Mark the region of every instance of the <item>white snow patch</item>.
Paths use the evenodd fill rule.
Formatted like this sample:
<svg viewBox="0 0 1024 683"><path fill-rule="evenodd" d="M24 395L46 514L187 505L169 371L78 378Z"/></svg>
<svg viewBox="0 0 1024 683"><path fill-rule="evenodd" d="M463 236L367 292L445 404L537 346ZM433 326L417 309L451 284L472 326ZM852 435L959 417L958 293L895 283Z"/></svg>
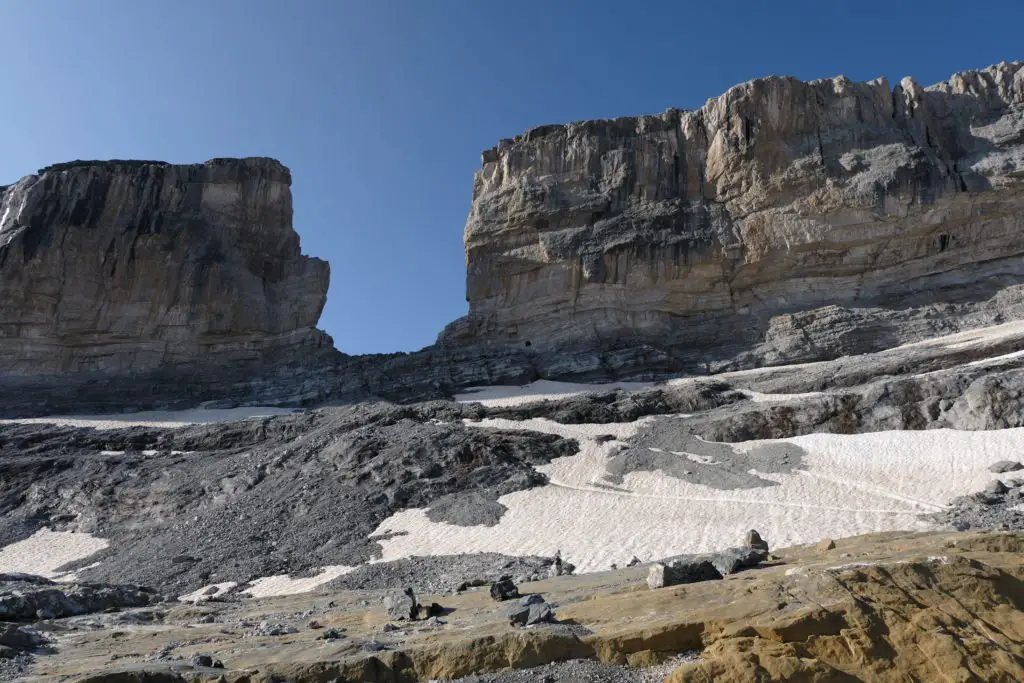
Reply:
<svg viewBox="0 0 1024 683"><path fill-rule="evenodd" d="M178 597L178 600L184 602L194 602L207 600L225 595L238 585L237 582L231 581L205 586L191 593L184 595ZM207 592L211 589L215 589L215 591Z"/></svg>
<svg viewBox="0 0 1024 683"><path fill-rule="evenodd" d="M317 587L354 570L357 567L335 565L321 568L320 573L312 577L300 578L294 578L286 574L260 578L251 582L249 587L240 592L255 598L260 598L298 594L311 591Z"/></svg>
<svg viewBox="0 0 1024 683"><path fill-rule="evenodd" d="M1024 429L973 432L952 430L896 431L856 435L815 434L783 440L805 449L803 469L790 473L774 473L768 476L779 485L748 489L723 490L670 477L659 471L629 473L619 485L604 481L607 460L619 445L593 439L607 433L626 440L644 423L564 425L543 419L516 421L494 419L465 423L483 428L526 429L579 439L581 451L538 468L550 478L548 485L503 496L499 501L509 509L496 527L467 527L431 522L422 508L402 511L385 520L372 535L389 531L407 533L379 540L385 561L409 556L486 552L552 555L558 550L581 571L605 570L613 563L623 564L635 555L646 561L681 553L707 552L739 543L748 529L757 529L777 548L878 531L929 529L929 525L918 516L944 509L953 498L980 490L993 478L987 467L997 461L1014 457L1024 449ZM736 444L741 450L768 441Z"/></svg>
<svg viewBox="0 0 1024 683"><path fill-rule="evenodd" d="M616 390L632 391L653 387L654 382L617 382L605 384L588 384L539 380L522 386L488 386L467 388L461 393L454 395L457 402L476 402L491 407L510 407L545 400L562 399L582 394L604 392Z"/></svg>
<svg viewBox="0 0 1024 683"><path fill-rule="evenodd" d="M28 538L11 544L0 549L0 573L27 573L59 581L74 581L77 577L75 572L62 572L56 571L62 566L85 558L109 546L109 541L84 533L53 531L43 528Z"/></svg>
<svg viewBox="0 0 1024 683"><path fill-rule="evenodd" d="M135 426L163 428L173 428L186 426L290 414L297 411L286 408L261 407L242 407L227 409L197 409L177 411L147 411L132 413L116 414L65 416L51 416L36 418L20 418L0 420L0 424L51 424L59 426L84 427L91 427L95 429L116 429ZM115 452L103 452L107 454L120 454Z"/></svg>
<svg viewBox="0 0 1024 683"><path fill-rule="evenodd" d="M763 393L750 390L744 390L741 392L755 403L766 403L815 398L825 395L822 392L813 392L785 394Z"/></svg>
<svg viewBox="0 0 1024 683"><path fill-rule="evenodd" d="M1024 355L1024 350L1020 350L1014 352L966 363L967 366L981 366L1000 363L1004 361L1020 358Z"/></svg>

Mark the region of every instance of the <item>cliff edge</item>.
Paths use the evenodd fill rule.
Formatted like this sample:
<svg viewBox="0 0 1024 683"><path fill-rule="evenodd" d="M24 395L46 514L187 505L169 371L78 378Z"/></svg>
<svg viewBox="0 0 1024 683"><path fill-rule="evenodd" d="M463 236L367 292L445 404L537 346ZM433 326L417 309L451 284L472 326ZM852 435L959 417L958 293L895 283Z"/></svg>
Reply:
<svg viewBox="0 0 1024 683"><path fill-rule="evenodd" d="M763 78L739 85L697 110L539 127L484 152L464 235L470 315L448 326L439 339L445 346L502 345L531 354L539 375L606 377L662 371L703 371L826 358L881 349L929 336L1024 315L1020 286L1024 275L1024 63L1017 62L954 75L949 81L925 89L908 77L892 88L884 79L858 84L843 77L806 83L789 77Z"/></svg>
<svg viewBox="0 0 1024 683"><path fill-rule="evenodd" d="M289 169L269 158L214 159L204 164L180 165L143 161L77 161L48 167L0 190L0 338L0 377L7 395L38 391L40 402L60 401L60 395L74 395L77 386L117 381L113 388L141 396L163 393L160 377L178 388L182 397L204 397L204 387L248 375L255 381L273 367L308 361L310 353L334 353L329 336L316 329L329 284L329 267L326 261L301 255L299 238L293 227Z"/></svg>

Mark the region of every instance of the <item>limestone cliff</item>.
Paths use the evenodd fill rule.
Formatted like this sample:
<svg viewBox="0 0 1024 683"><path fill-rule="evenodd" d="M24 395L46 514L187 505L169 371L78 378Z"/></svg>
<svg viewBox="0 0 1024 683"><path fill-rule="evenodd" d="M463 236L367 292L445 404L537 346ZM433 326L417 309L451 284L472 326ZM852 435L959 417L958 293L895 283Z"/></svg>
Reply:
<svg viewBox="0 0 1024 683"><path fill-rule="evenodd" d="M707 369L828 357L883 348L932 334L1024 315L1018 284L1024 277L1024 63L1001 64L925 88L908 78L893 88L883 79L859 84L842 77L809 82L775 76L738 85L698 110L538 127L483 153L465 232L469 315L449 326L439 340L446 346L502 346L531 354L538 373L599 377L648 370Z"/></svg>
<svg viewBox="0 0 1024 683"><path fill-rule="evenodd" d="M328 263L301 255L298 234L293 230L289 171L273 159L254 158L237 160L215 159L204 164L182 165L140 161L80 161L52 166L0 190L0 376L5 394L36 387L51 395L87 381L101 382L119 378L122 390L127 381L159 373L177 377L180 392L187 397L191 381L220 382L231 367L258 377L263 371L316 350L332 350L329 338L315 327L325 302L329 279Z"/></svg>

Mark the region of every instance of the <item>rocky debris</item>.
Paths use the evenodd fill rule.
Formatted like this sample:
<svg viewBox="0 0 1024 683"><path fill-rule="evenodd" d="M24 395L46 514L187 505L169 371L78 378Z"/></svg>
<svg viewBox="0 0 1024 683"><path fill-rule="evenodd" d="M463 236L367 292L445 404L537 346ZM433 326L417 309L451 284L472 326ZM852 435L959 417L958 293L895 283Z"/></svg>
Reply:
<svg viewBox="0 0 1024 683"><path fill-rule="evenodd" d="M317 640L324 640L328 641L341 639L345 637L344 633L344 629L334 628L336 627L331 627L324 630L323 633L318 636Z"/></svg>
<svg viewBox="0 0 1024 683"><path fill-rule="evenodd" d="M685 653L674 657L666 657L660 664L634 666L608 663L590 659L576 659L523 669L497 672L452 679L453 683L662 683L665 677L682 664L696 661L700 658L694 653Z"/></svg>
<svg viewBox="0 0 1024 683"><path fill-rule="evenodd" d="M766 553L769 552L769 545L760 535L756 530L749 530L745 537L745 547L762 550Z"/></svg>
<svg viewBox="0 0 1024 683"><path fill-rule="evenodd" d="M26 584L45 585L50 586L57 585L56 582L41 576L30 574L17 572L15 573L0 573L0 584L15 583Z"/></svg>
<svg viewBox="0 0 1024 683"><path fill-rule="evenodd" d="M13 575L13 580L0 580L0 620L19 622L32 622L43 619L54 619L143 606L161 602L162 597L148 589L130 585L114 585L90 583L60 584L36 577L26 581L21 579L25 575ZM9 579L12 575L3 575Z"/></svg>
<svg viewBox="0 0 1024 683"><path fill-rule="evenodd" d="M36 649L46 641L37 633L33 631L27 630L15 624L9 623L0 623L0 648L6 648L12 652L10 659L14 656L13 651L30 651Z"/></svg>
<svg viewBox="0 0 1024 683"><path fill-rule="evenodd" d="M551 435L464 427L461 417L480 414L478 409L445 402L409 406L370 403L318 410L280 417L170 429L131 428L101 431L46 425L0 424L0 546L24 539L41 527L96 533L110 541L110 548L76 566L101 563L81 573L89 582L150 584L176 597L212 584L232 581L242 586L253 579L332 565L356 566L380 555L379 545L368 537L388 516L407 507L428 507L441 497L460 492L484 492L492 499L548 481L534 467L577 451L576 442ZM458 583L485 573L470 561L463 573L455 564L423 574L424 581ZM344 580L380 582L391 569L373 565ZM502 573L539 570L527 559L506 570L497 558L491 568ZM390 574L381 588L399 585Z"/></svg>
<svg viewBox="0 0 1024 683"><path fill-rule="evenodd" d="M492 584L490 588L490 594L493 599L497 601L505 601L519 597L519 592L517 586L510 578L506 578Z"/></svg>
<svg viewBox="0 0 1024 683"><path fill-rule="evenodd" d="M824 552L832 550L836 548L836 545L833 539L829 538L824 538L816 545L816 549L820 552Z"/></svg>
<svg viewBox="0 0 1024 683"><path fill-rule="evenodd" d="M442 497L430 506L427 512L427 516L431 521L463 526L494 526L499 523L507 508L492 497L476 491L468 491Z"/></svg>
<svg viewBox="0 0 1024 683"><path fill-rule="evenodd" d="M575 570L575 565L563 560L560 551L556 551L556 554L548 572L549 577L554 577L573 574Z"/></svg>
<svg viewBox="0 0 1024 683"><path fill-rule="evenodd" d="M411 587L407 587L401 590L394 590L383 598L383 605L389 617L396 620L404 620L411 621L417 618L419 611L419 606L416 599L414 591Z"/></svg>
<svg viewBox="0 0 1024 683"><path fill-rule="evenodd" d="M224 669L224 665L219 659L207 654L197 654L192 656L190 662L193 667L200 668Z"/></svg>
<svg viewBox="0 0 1024 683"><path fill-rule="evenodd" d="M692 555L681 555L663 559L651 566L648 573L647 583L651 590L674 585L721 579L744 569L757 567L769 557L768 545L755 530L750 530L745 537L745 547L735 547L712 553Z"/></svg>
<svg viewBox="0 0 1024 683"><path fill-rule="evenodd" d="M396 585L410 585L419 593L440 595L464 591L476 587L485 587L508 576L521 577L516 584L545 577L554 561L554 557L529 556L515 557L493 553L475 553L463 555L414 557L363 566L330 582L328 586L335 589L384 590Z"/></svg>
<svg viewBox="0 0 1024 683"><path fill-rule="evenodd" d="M696 437L714 443L705 454L715 459L716 449L731 459L736 455L727 443L767 439L781 439L813 433L851 434L890 430L949 428L967 431L1024 427L1024 358L1014 354L1024 343L1024 333L1003 327L986 343L921 344L805 365L777 367L759 372L723 375L714 383L706 378L675 380L672 384L643 391L600 392L510 408L488 409L488 414L510 418L545 417L561 422L629 422L638 414L663 416L645 426L644 432L653 429L647 445L653 447ZM691 467L663 455L637 453L634 447L628 457L615 458L620 472L665 467L674 475L695 482L733 486L735 481L760 486L771 484L733 468L732 477L706 475L707 466ZM988 311L971 318L973 326L1000 323L999 312ZM757 466L790 467L783 454L777 457L769 451ZM1022 301L1020 317L1024 317L1024 286L1014 295L1001 295L999 301ZM772 395L768 402L749 400L748 391ZM670 405L697 403L694 410L665 410ZM795 449L788 455L791 464L800 453ZM625 443L627 449L640 443L634 438ZM940 315L957 316L960 311L951 309ZM640 401L643 410L637 410L634 400L647 396Z"/></svg>
<svg viewBox="0 0 1024 683"><path fill-rule="evenodd" d="M593 392L575 395L561 399L553 399L516 406L487 408L487 416L521 420L541 417L565 424L600 424L635 421L645 416L702 412L726 405L747 400L747 396L724 382L703 379L684 385L667 388L659 387L634 391L602 391L600 385L595 385Z"/></svg>
<svg viewBox="0 0 1024 683"><path fill-rule="evenodd" d="M1024 531L1024 488L1012 488L1006 494L994 495L978 493L954 499L945 510L924 518L942 528L954 529L958 531L986 530Z"/></svg>
<svg viewBox="0 0 1024 683"><path fill-rule="evenodd" d="M298 629L292 626L286 624L267 621L262 621L257 624L248 624L252 628L245 633L245 637L272 637L288 635L298 633Z"/></svg>
<svg viewBox="0 0 1024 683"><path fill-rule="evenodd" d="M64 618L63 623L76 627L80 625L95 628L111 628L129 626L151 625L161 623L167 615L167 610L163 609L139 608L129 608L118 611L108 611L101 613L93 613L81 616ZM213 623L214 614L207 614L197 619L197 623Z"/></svg>
<svg viewBox="0 0 1024 683"><path fill-rule="evenodd" d="M767 443L744 449L725 443L712 443L684 432L680 420L655 420L646 425L620 450L608 459L605 480L614 484L620 484L628 473L644 471L657 471L699 485L726 490L772 486L777 483L751 472L770 473L790 473L801 466L805 453L801 447L788 443ZM684 452L696 457L679 456L677 452Z"/></svg>
<svg viewBox="0 0 1024 683"><path fill-rule="evenodd" d="M554 612L541 595L531 594L520 599L519 603L507 611L509 623L516 626L531 626L543 623L550 623L555 621Z"/></svg>
<svg viewBox="0 0 1024 683"><path fill-rule="evenodd" d="M988 483L985 487L983 493L990 495L1002 495L1006 493L1010 490L1001 480L996 479Z"/></svg>
<svg viewBox="0 0 1024 683"><path fill-rule="evenodd" d="M650 567L647 579L648 586L652 590L679 584L721 579L722 575L710 560L701 558L688 559L678 558L667 563L659 562Z"/></svg>
<svg viewBox="0 0 1024 683"><path fill-rule="evenodd" d="M1005 460L1001 460L989 466L989 470L990 472L999 474L1017 471L1024 469L1024 463L1017 461Z"/></svg>
<svg viewBox="0 0 1024 683"><path fill-rule="evenodd" d="M715 569L723 576L728 576L744 569L756 567L768 558L768 552L761 548L727 548L727 549L710 554L710 560Z"/></svg>
<svg viewBox="0 0 1024 683"><path fill-rule="evenodd" d="M548 378L620 376L819 360L872 351L970 326L973 315L1020 317L1020 295L1007 302L996 296L1022 283L1012 259L1024 248L1017 218L1024 198L1020 185L1022 62L955 74L949 81L925 89L909 78L891 86L884 78L857 84L842 76L808 82L772 76L737 85L697 110L537 127L484 152L464 233L469 314L444 330L440 344L481 349L500 345L529 354L539 375ZM881 262L874 248L862 249L864 232L853 225L870 228L872 245L887 245ZM982 218L970 212L980 201L991 213ZM830 286L807 290L810 281L828 281ZM842 272L836 271L836 253L842 254Z"/></svg>
<svg viewBox="0 0 1024 683"><path fill-rule="evenodd" d="M325 603L325 595L292 596L282 601L223 602L203 607L219 614L216 642L200 650L259 671L260 678L310 683L327 679L366 680L380 674L394 679L394 663L422 680L455 680L476 672L475 680L529 682L531 675L553 675L564 681L652 681L708 681L793 680L793 671L806 680L932 680L936 661L948 662L950 674L961 680L1024 680L1024 647L1012 638L998 640L1005 657L991 657L992 637L1020 632L1024 622L1016 605L1022 589L1019 574L1024 538L1017 534L987 533L893 533L843 539L843 549L856 559L839 562L824 557L810 545L774 551L785 561L765 567L746 580L713 581L687 585L684 590L637 591L637 571L555 580L542 597L558 608L559 622L527 628L509 625L507 602L498 607L480 595L451 596L455 628L440 628L419 622L387 638L380 633L378 609L360 604L363 593L333 593L329 597L344 614L348 637L325 648L314 644L315 632L274 640L246 639L236 627L246 615L263 615L275 604L294 610ZM51 655L39 657L32 672L37 678L101 682L130 669L146 680L169 673L189 675L177 653L194 651L196 639L206 637L189 619L171 620L154 637L136 638L102 629L78 632ZM657 670L657 677L641 678L648 668L665 665L678 671ZM133 660L127 669L118 661L128 656ZM305 620L304 612L294 612L291 620ZM92 655L109 651L111 660Z"/></svg>

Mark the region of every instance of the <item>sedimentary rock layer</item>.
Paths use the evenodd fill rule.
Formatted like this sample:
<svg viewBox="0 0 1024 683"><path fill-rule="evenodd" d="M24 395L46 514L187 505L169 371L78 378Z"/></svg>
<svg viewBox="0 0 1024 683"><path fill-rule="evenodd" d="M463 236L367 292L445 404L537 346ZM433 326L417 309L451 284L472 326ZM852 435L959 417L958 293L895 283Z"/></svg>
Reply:
<svg viewBox="0 0 1024 683"><path fill-rule="evenodd" d="M469 315L449 326L440 338L444 345L506 345L532 354L539 374L595 376L664 369L716 369L724 363L758 364L828 357L883 348L933 334L1024 315L1019 285L1024 275L1024 63L1004 63L926 88L907 78L893 88L883 79L858 84L843 77L807 82L787 77L762 78L735 87L698 110L538 127L483 153L465 232Z"/></svg>
<svg viewBox="0 0 1024 683"><path fill-rule="evenodd" d="M243 367L256 378L265 369L322 350L332 351L330 339L315 327L325 302L329 278L327 262L301 255L298 235L293 229L289 171L273 159L251 158L182 165L140 161L74 162L49 167L0 190L0 378L9 394L26 387L69 386L88 380L140 378L168 370L187 386L188 374L214 381L232 367Z"/></svg>

